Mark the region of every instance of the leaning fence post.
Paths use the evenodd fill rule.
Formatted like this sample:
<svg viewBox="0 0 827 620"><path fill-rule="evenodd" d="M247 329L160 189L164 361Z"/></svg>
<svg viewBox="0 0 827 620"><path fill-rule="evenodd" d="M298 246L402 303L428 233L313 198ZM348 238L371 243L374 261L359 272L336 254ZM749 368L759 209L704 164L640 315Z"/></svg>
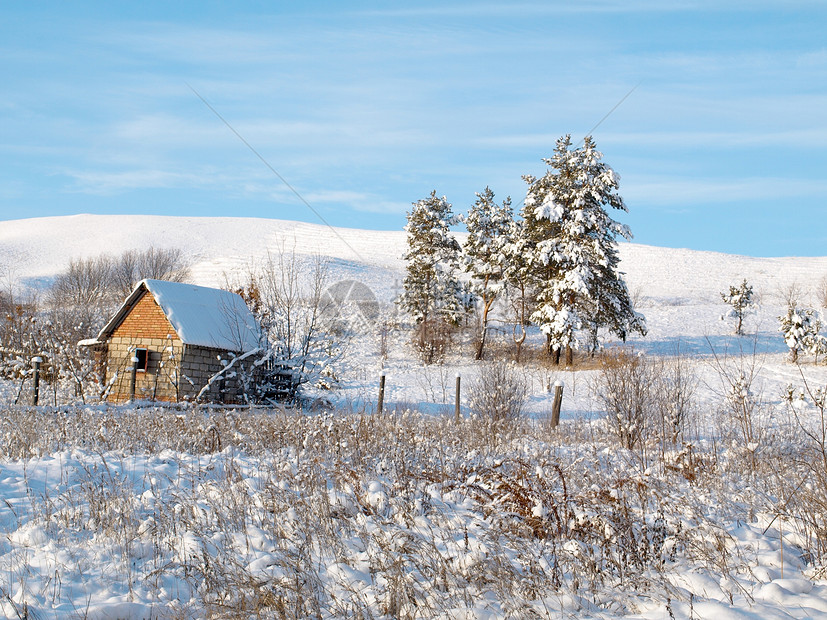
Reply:
<svg viewBox="0 0 827 620"><path fill-rule="evenodd" d="M383 411L384 399L385 385L386 377L384 373L380 377L379 392L377 408L377 413L381 415Z"/></svg>
<svg viewBox="0 0 827 620"><path fill-rule="evenodd" d="M556 428L559 424L563 390L563 383L559 380L554 383L555 392L552 410L551 427Z"/></svg>
<svg viewBox="0 0 827 620"><path fill-rule="evenodd" d="M33 394L33 402L34 406L37 406L39 401L39 394L40 372L40 365L43 360L40 356L34 356L31 361L34 365Z"/></svg>
<svg viewBox="0 0 827 620"><path fill-rule="evenodd" d="M455 399L455 422L459 424L461 417L460 398L461 392L461 377L459 373L456 374Z"/></svg>
<svg viewBox="0 0 827 620"><path fill-rule="evenodd" d="M136 353L135 353L131 359L133 365L132 370L131 384L130 391L130 400L134 402L136 393L136 381L139 361L140 361Z"/></svg>

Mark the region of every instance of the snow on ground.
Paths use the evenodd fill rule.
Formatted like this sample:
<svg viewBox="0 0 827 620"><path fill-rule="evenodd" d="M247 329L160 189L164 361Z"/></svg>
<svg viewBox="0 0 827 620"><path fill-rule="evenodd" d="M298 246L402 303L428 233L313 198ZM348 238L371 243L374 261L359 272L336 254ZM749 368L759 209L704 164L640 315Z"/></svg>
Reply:
<svg viewBox="0 0 827 620"><path fill-rule="evenodd" d="M416 563L401 551L384 555L373 544L426 546L442 540L438 555L458 576L475 563L495 571L488 563L496 545L514 566L527 548L514 548L498 536L490 514L470 500L470 478L457 481L458 490L429 486L420 478L404 497L418 507L398 512L399 490L380 462L355 473L350 487L326 469L331 505L351 519L339 533L344 546L332 555L302 547L299 511L319 508L299 498L307 489L300 477L317 475L305 463L312 452L227 449L208 454L178 446L161 451L108 447L107 423L94 428L85 445L57 446L34 455L0 458L0 568L0 609L12 618L28 603L36 617L167 617L205 614L197 604L218 573L285 585L288 563L311 561L321 589L343 605L326 607L329 617L349 617L357 610L341 601L354 600L376 617L416 609L420 615L465 618L507 616L507 595L480 587L473 602L436 597L428 607L410 608L402 599L392 602L393 558L407 568ZM692 437L700 448L722 439L721 412L729 385L722 372L756 374L751 389L761 400L760 418L767 432L782 433L790 412L781 397L786 387L803 385L802 371L811 386L827 386L827 366L790 366L777 327L785 290L796 285L804 303L817 307L827 269L827 258L759 258L621 244L621 267L650 332L631 341L636 350L663 358L686 356L697 380L696 419ZM194 283L213 286L243 275L267 254L293 248L303 257L318 253L329 261L330 281L357 280L370 287L388 315L403 272L404 233L350 230L264 219L83 215L0 222L0 263L4 285L37 286L47 283L73 258L149 247L179 247L191 259ZM722 497L708 497L708 519L725 530L734 565L717 571L703 562L678 559L668 572L642 578L661 579L648 601L639 582L630 587L636 596L595 590L590 598L570 591L528 605L539 617L730 618L827 618L827 582L814 573L793 526L765 512L734 517ZM355 416L375 411L380 374L387 375L386 410L420 410L438 419L453 412L456 376L461 375L463 415L469 414L467 392L479 371L467 343L457 342L444 365L424 366L415 360L405 331L391 334L386 358L380 354L378 327L349 342L337 389L316 394ZM596 370L568 371L533 362L519 369L529 388L526 412L541 423L551 409L551 384L564 382L563 426L574 434L600 435L603 415L592 393ZM745 321L746 336L734 336L719 293L746 278L755 288L761 307ZM307 428L310 435L327 438L326 451L348 453L354 446L333 438L323 418L313 418L320 426ZM250 501L247 523L222 521L239 515L224 504L231 501ZM540 444L541 449L579 461L590 456ZM688 502L696 492L680 477L677 494ZM14 401L15 386L0 384L3 403ZM416 564L413 591L428 578ZM228 480L240 484L245 492L219 490ZM333 459L318 467L350 466L354 463ZM534 567L525 574L545 575L550 569ZM517 459L514 446L503 446L504 454ZM236 574L227 568L235 561L245 567ZM454 537L466 536L460 550ZM507 333L498 345L508 347ZM3 426L7 438L16 431Z"/></svg>
<svg viewBox="0 0 827 620"><path fill-rule="evenodd" d="M412 415L369 419L281 414L174 413L123 408L108 413L91 408L32 419L23 414L14 419L32 434L24 447L9 429L3 430L10 449L34 450L53 444L44 454L0 459L0 529L0 609L7 617L76 618L260 617L265 616L348 618L353 616L467 618L812 618L827 617L827 581L815 578L803 551L807 543L786 520L760 511L750 522L734 518L749 490L724 463L720 475L733 480L690 480L678 472L643 470L634 454L517 434L511 440L494 441L471 422L460 425ZM157 427L152 451L140 427L154 419ZM75 447L60 445L68 437Z"/></svg>

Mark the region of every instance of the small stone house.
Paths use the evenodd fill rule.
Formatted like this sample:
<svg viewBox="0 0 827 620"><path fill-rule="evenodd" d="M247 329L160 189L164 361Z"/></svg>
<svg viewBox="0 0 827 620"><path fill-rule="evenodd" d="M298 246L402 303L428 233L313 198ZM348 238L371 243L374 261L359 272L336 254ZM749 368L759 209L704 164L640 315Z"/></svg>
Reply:
<svg viewBox="0 0 827 620"><path fill-rule="evenodd" d="M217 402L239 402L243 397L243 387L239 371L243 367L249 371L259 344L259 331L257 322L241 297L233 292L183 283L148 279L140 282L95 339L82 341L79 345L92 348L101 367L105 398L111 402L124 402L133 399L133 374L134 378L134 398L140 400L178 401L199 399ZM216 376L222 368L227 369L220 375Z"/></svg>

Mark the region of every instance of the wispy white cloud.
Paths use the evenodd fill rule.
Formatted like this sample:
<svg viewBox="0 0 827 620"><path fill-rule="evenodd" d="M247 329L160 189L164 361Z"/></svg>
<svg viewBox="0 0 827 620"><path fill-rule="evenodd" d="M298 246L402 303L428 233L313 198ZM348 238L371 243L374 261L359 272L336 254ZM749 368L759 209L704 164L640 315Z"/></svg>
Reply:
<svg viewBox="0 0 827 620"><path fill-rule="evenodd" d="M360 212L382 214L404 214L411 204L389 201L370 193L358 192L343 190L323 190L308 193L305 197L312 205L340 205Z"/></svg>
<svg viewBox="0 0 827 620"><path fill-rule="evenodd" d="M326 189L324 190L317 190L309 193L305 196L310 202L319 203L345 203L349 205L355 205L366 201L370 199L369 194L347 190L336 190Z"/></svg>
<svg viewBox="0 0 827 620"><path fill-rule="evenodd" d="M111 196L135 190L168 189L216 190L232 196L243 198L270 201L276 204L301 204L294 193L277 178L263 170L249 170L242 173L231 173L209 169L202 169L197 172L185 172L146 168L120 171L64 171L65 175L72 179L72 192L100 196ZM374 193L332 188L326 189L317 184L305 192L303 187L296 187L303 199L315 208L381 214L404 214L410 205L406 203L390 201Z"/></svg>
<svg viewBox="0 0 827 620"><path fill-rule="evenodd" d="M112 195L132 190L187 187L192 188L204 188L228 185L233 182L232 178L214 171L201 173L187 173L155 169L136 169L119 171L68 170L63 173L74 181L71 191L82 193L101 195Z"/></svg>
<svg viewBox="0 0 827 620"><path fill-rule="evenodd" d="M827 48L822 48L818 50L800 53L796 59L796 65L800 68L810 69L815 68L823 69L827 68Z"/></svg>
<svg viewBox="0 0 827 620"><path fill-rule="evenodd" d="M777 147L798 148L805 151L812 148L821 149L827 141L827 126L783 131L705 132L701 131L689 132L672 132L607 134L601 135L601 144L622 144L632 146L642 146L675 149L695 149L699 148L719 150L724 149L738 149L752 147Z"/></svg>
<svg viewBox="0 0 827 620"><path fill-rule="evenodd" d="M65 9L54 21L30 21L21 36L4 36L0 140L5 185L18 178L32 184L28 196L51 193L56 204L70 191L69 203L96 202L78 194L109 196L145 189L178 190L154 195L175 204L192 192L192 204L180 209L221 208L225 201L295 205L296 198L187 88L194 86L258 152L313 204L356 225L403 223L402 213L434 186L461 209L488 183L500 195L525 196L520 173L542 173L541 156L548 156L562 132L579 139L637 83L641 85L596 131L598 146L623 177L623 196L648 208L691 209L700 203L733 205L792 196L812 202L824 193L822 167L827 139L827 49L813 20L796 14L796 6L811 14L818 3L806 1L782 5L770 0L679 0L602 0L501 3L453 0L373 9L375 2L329 6L324 13L311 6L261 7L259 16L243 8L209 10L185 20L178 11L155 10L156 21L133 20L113 8L105 17L78 16Z"/></svg>
<svg viewBox="0 0 827 620"><path fill-rule="evenodd" d="M787 203L792 199L827 193L827 180L800 178L788 178L746 177L726 179L671 177L638 177L628 174L624 179L622 192L627 202L654 207L695 206L714 204L777 200Z"/></svg>

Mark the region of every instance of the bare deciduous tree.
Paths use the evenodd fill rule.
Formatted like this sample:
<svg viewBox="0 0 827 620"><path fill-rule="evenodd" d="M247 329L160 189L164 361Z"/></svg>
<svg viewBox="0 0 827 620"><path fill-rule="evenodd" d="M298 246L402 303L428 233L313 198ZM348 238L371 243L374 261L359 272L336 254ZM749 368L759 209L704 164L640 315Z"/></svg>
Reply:
<svg viewBox="0 0 827 620"><path fill-rule="evenodd" d="M287 250L282 246L275 254L269 254L263 265L247 274L246 285L231 288L243 297L260 323L267 351L265 358L269 368L263 375L262 384L266 399L268 390L279 392L281 396L296 397L302 385L315 383L324 386L336 381L331 365L343 355L342 346L346 336L342 331L337 311L327 306L336 303L332 296L324 294L328 283L328 266L326 260L318 255L306 259L297 254L295 248Z"/></svg>
<svg viewBox="0 0 827 620"><path fill-rule="evenodd" d="M151 247L144 251L128 250L113 260L112 277L112 286L120 298L125 298L133 289L137 283L144 279L154 279L181 282L186 281L190 274L189 266L180 249L176 248L157 248Z"/></svg>
<svg viewBox="0 0 827 620"><path fill-rule="evenodd" d="M52 306L74 306L88 308L93 311L100 310L102 306L110 304L113 298L112 286L113 266L113 259L105 254L97 257L71 259L67 270L57 276L49 290L48 299Z"/></svg>

